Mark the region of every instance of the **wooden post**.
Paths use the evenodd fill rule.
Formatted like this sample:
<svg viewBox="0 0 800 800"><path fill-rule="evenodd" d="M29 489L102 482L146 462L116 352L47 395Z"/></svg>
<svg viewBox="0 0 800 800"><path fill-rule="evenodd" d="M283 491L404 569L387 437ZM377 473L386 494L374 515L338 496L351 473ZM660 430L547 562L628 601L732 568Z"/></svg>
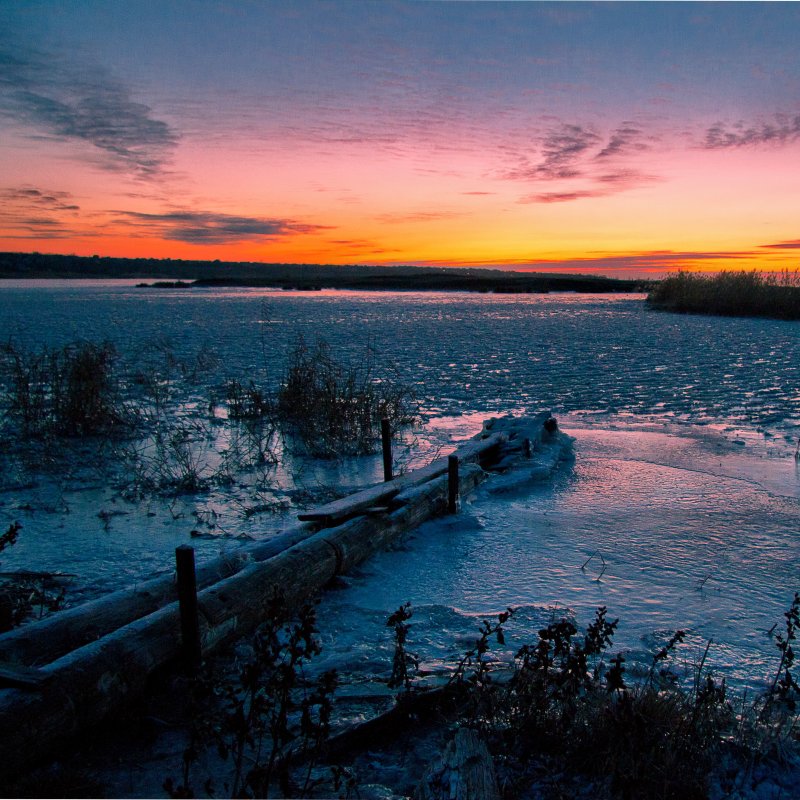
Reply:
<svg viewBox="0 0 800 800"><path fill-rule="evenodd" d="M191 546L181 545L176 548L177 585L181 625L181 637L182 653L185 665L190 671L195 671L201 664L201 645L200 636L194 550Z"/></svg>
<svg viewBox="0 0 800 800"><path fill-rule="evenodd" d="M382 448L383 456L384 480L386 482L393 480L393 473L392 475L393 466L390 421L384 417L381 421Z"/></svg>
<svg viewBox="0 0 800 800"><path fill-rule="evenodd" d="M448 513L453 514L457 513L457 503L459 491L459 459L457 455L450 455L448 458Z"/></svg>

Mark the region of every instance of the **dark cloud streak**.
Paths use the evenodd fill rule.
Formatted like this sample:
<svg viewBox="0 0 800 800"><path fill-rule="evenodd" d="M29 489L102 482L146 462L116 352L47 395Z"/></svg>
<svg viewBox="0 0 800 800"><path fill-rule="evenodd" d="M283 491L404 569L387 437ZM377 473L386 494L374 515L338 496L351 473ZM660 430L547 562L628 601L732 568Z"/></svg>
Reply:
<svg viewBox="0 0 800 800"><path fill-rule="evenodd" d="M127 88L104 71L65 61L56 56L31 50L11 53L7 47L0 51L0 114L37 132L56 139L89 143L106 155L102 165L108 169L125 172L139 178L150 179L161 175L178 140L178 134L165 122L154 118L148 106L133 101Z"/></svg>
<svg viewBox="0 0 800 800"><path fill-rule="evenodd" d="M762 245L760 247L768 249L800 249L800 239L796 240L792 240Z"/></svg>
<svg viewBox="0 0 800 800"><path fill-rule="evenodd" d="M791 143L800 139L800 114L793 116L779 114L775 116L774 122L763 122L755 124L749 124L743 121L728 125L719 122L707 129L702 145L703 149L719 149L766 145L783 145Z"/></svg>
<svg viewBox="0 0 800 800"><path fill-rule="evenodd" d="M521 157L519 166L502 174L504 179L533 184L551 184L568 181L555 189L530 193L520 198L519 203L561 203L606 196L625 191L659 180L657 176L646 174L627 164L649 148L643 130L626 120L604 138L583 125L561 123L541 137L539 159L534 163L527 157Z"/></svg>
<svg viewBox="0 0 800 800"><path fill-rule="evenodd" d="M193 244L225 244L238 242L268 240L302 234L311 234L328 228L322 226L298 222L294 220L240 216L198 211L178 211L156 214L127 211L114 211L119 222L142 231L145 235Z"/></svg>

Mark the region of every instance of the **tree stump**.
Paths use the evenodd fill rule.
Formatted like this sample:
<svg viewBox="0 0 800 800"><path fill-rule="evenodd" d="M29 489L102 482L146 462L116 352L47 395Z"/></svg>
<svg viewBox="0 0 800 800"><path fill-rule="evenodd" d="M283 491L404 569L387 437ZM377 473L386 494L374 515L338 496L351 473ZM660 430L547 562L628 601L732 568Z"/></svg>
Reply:
<svg viewBox="0 0 800 800"><path fill-rule="evenodd" d="M447 746L444 752L429 765L414 794L414 800L499 800L500 793L493 762L486 746L475 730L460 728Z"/></svg>

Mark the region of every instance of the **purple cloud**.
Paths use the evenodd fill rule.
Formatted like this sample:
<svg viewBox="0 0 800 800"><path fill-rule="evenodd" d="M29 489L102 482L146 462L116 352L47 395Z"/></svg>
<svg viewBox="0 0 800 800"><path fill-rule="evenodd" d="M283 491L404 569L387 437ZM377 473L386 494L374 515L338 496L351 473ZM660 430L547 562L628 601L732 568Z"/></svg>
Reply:
<svg viewBox="0 0 800 800"><path fill-rule="evenodd" d="M157 214L127 211L113 211L120 221L147 235L194 244L223 244L235 242L269 240L303 234L308 234L327 229L327 226L304 223L289 219L250 217L198 211L176 211Z"/></svg>
<svg viewBox="0 0 800 800"><path fill-rule="evenodd" d="M800 249L800 239L796 240L792 240L781 242L761 245L762 248L777 249Z"/></svg>
<svg viewBox="0 0 800 800"><path fill-rule="evenodd" d="M586 152L600 141L600 136L579 125L562 124L548 133L542 140L540 161L534 165L526 164L505 174L506 179L528 181L565 179L579 176L581 172L578 167Z"/></svg>
<svg viewBox="0 0 800 800"><path fill-rule="evenodd" d="M642 141L643 131L629 123L624 123L612 133L606 145L595 157L596 160L606 159L641 152L647 149L647 145Z"/></svg>
<svg viewBox="0 0 800 800"><path fill-rule="evenodd" d="M729 126L719 122L707 129L702 145L703 149L718 149L765 145L783 145L796 141L800 136L800 114L793 116L779 114L774 117L774 122L762 122L751 125L741 120Z"/></svg>
<svg viewBox="0 0 800 800"><path fill-rule="evenodd" d="M45 190L29 186L0 189L0 220L9 237L25 239L32 238L65 238L74 234L73 224L78 216L79 207L68 192Z"/></svg>
<svg viewBox="0 0 800 800"><path fill-rule="evenodd" d="M0 48L0 115L17 124L21 123L37 133L59 139L86 142L99 150L105 157L101 164L107 169L126 172L140 178L153 178L161 173L179 138L166 122L156 119L148 106L133 101L127 88L103 70L65 61L56 55L18 49L13 52Z"/></svg>

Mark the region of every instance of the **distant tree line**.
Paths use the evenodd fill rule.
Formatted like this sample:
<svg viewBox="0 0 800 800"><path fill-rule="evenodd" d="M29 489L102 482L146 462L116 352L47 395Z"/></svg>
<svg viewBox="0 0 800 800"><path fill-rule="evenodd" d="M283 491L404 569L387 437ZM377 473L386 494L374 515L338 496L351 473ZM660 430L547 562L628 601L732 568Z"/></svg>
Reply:
<svg viewBox="0 0 800 800"><path fill-rule="evenodd" d="M577 275L519 272L498 270L431 267L295 264L139 258L91 257L34 253L0 253L0 279L87 278L143 278L187 281L202 285L245 285L310 290L325 288L376 290L457 290L506 293L535 293L555 291L596 292L625 292L646 290L642 281L616 279L597 275Z"/></svg>

